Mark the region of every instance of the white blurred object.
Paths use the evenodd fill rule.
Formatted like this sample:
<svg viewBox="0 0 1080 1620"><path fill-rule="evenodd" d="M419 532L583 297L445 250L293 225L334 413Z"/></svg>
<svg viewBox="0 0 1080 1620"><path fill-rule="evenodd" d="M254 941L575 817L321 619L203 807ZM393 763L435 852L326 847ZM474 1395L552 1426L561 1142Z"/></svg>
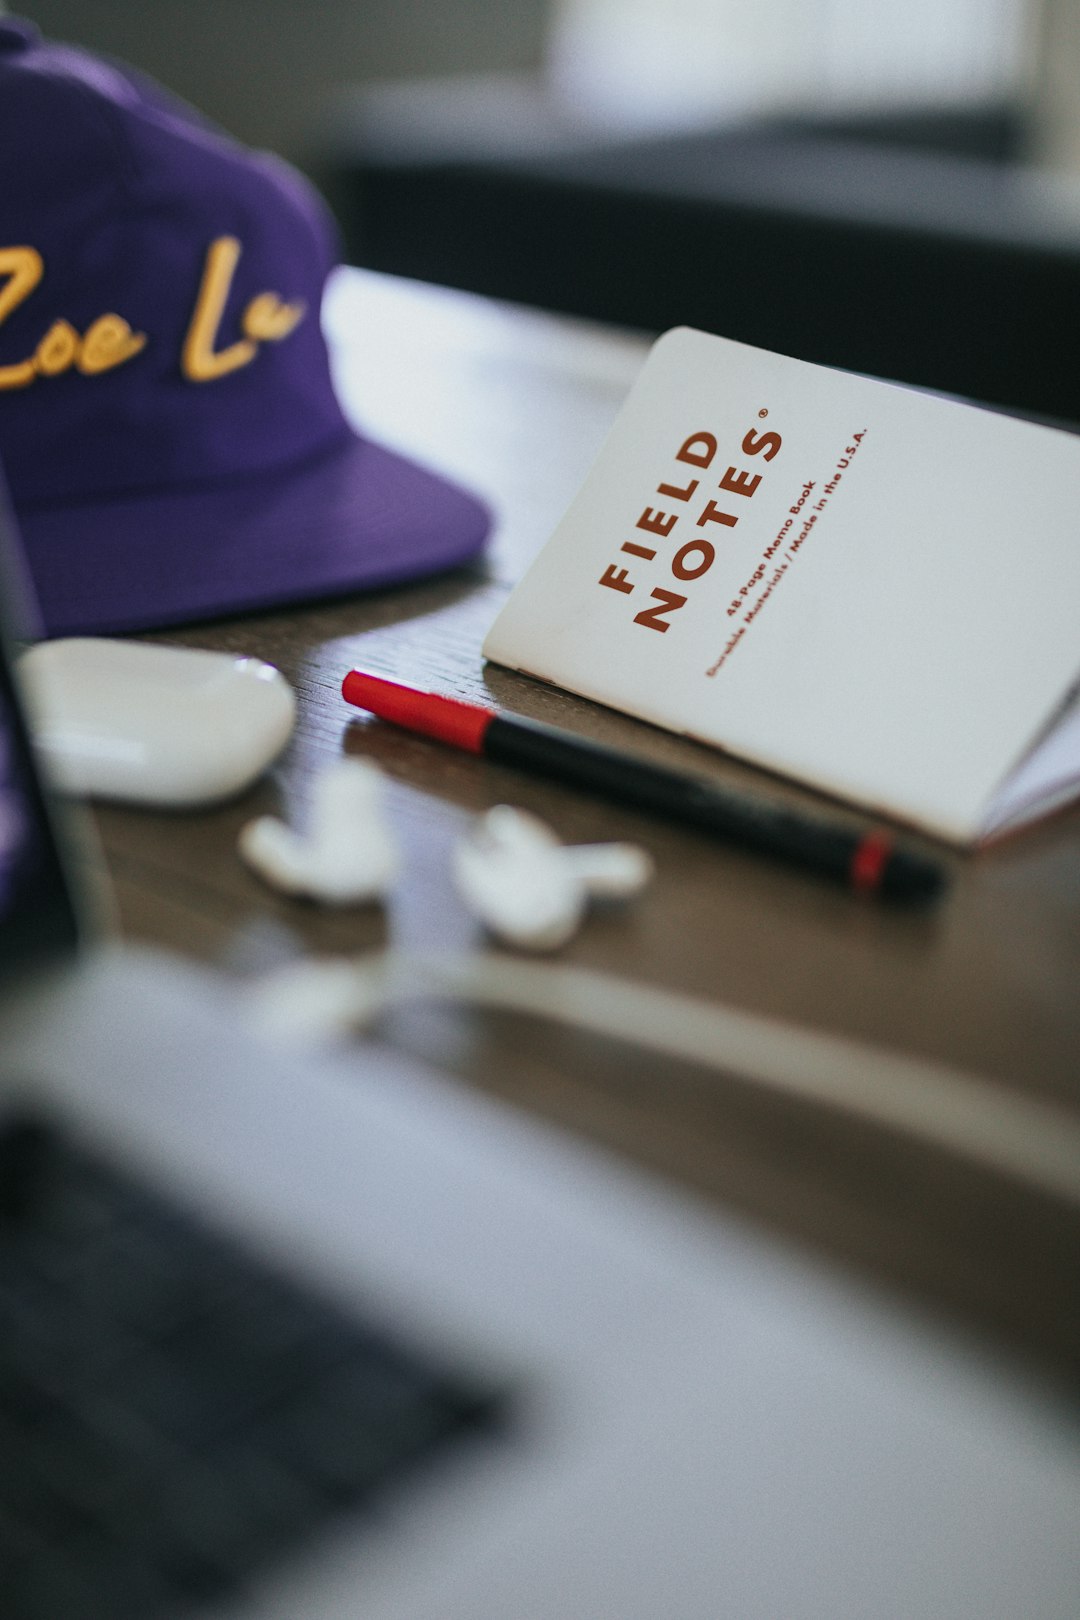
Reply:
<svg viewBox="0 0 1080 1620"><path fill-rule="evenodd" d="M607 1039L638 1044L644 1051L700 1065L772 1093L849 1114L889 1131L898 1130L1080 1207L1080 1127L1057 1106L1013 1092L991 1079L659 988L564 964L518 960L499 952L424 957L392 949L353 959L304 959L271 973L248 990L243 1007L247 1023L263 1040L333 1046L369 1029L384 1011L420 998L544 1017Z"/></svg>
<svg viewBox="0 0 1080 1620"><path fill-rule="evenodd" d="M381 962L365 963L362 971L354 959L324 958L303 958L267 975L248 992L245 1011L249 1022L261 1037L273 1043L328 1044L369 1028L389 1000L386 973Z"/></svg>
<svg viewBox="0 0 1080 1620"><path fill-rule="evenodd" d="M24 653L18 665L38 746L46 758L54 784L67 793L180 809L197 808L225 800L243 791L272 763L291 737L296 713L295 696L279 670L260 659L185 647L98 637L72 637L40 643Z"/></svg>
<svg viewBox="0 0 1080 1620"><path fill-rule="evenodd" d="M542 952L555 950L571 939L581 925L590 899L624 900L640 893L652 875L652 859L642 850L627 844L564 846L543 822L526 812L501 804L487 813L455 851L454 876L459 893L471 910L495 936L519 948Z"/></svg>
<svg viewBox="0 0 1080 1620"><path fill-rule="evenodd" d="M901 8L887 0L775 0L767 6L746 5L742 0L669 0L662 8L649 0L553 0L547 78L557 100L617 129L666 131L731 124L771 113L977 105L1023 95L1033 0L910 0ZM1075 15L1075 0L1037 0L1037 10Z"/></svg>
<svg viewBox="0 0 1080 1620"><path fill-rule="evenodd" d="M653 875L654 863L646 851L635 845L614 842L606 844L560 846L561 854L585 885L588 897L593 900L618 901L633 898L645 888Z"/></svg>
<svg viewBox="0 0 1080 1620"><path fill-rule="evenodd" d="M355 905L382 898L397 876L400 866L400 852L383 813L381 772L367 761L344 759L327 768L315 782L310 830L302 837L275 817L264 816L247 823L240 833L238 847L242 858L268 883L289 895L300 895L334 906Z"/></svg>

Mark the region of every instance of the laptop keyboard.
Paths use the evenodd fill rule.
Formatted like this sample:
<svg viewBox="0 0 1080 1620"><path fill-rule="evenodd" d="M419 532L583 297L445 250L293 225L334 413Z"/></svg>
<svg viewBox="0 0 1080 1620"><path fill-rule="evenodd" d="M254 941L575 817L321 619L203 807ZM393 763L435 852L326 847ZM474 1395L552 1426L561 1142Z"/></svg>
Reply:
<svg viewBox="0 0 1080 1620"><path fill-rule="evenodd" d="M45 1124L23 1120L0 1133L0 1613L8 1620L147 1620L234 1595L346 1510L371 1512L402 1477L452 1438L492 1424L500 1405L493 1392L471 1387L304 1290Z"/></svg>

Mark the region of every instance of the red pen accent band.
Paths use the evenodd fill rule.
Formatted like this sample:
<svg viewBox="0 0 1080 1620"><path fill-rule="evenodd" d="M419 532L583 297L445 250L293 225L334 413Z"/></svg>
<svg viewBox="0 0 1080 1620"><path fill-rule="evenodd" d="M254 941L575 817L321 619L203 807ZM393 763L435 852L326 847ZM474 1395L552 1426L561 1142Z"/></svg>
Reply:
<svg viewBox="0 0 1080 1620"><path fill-rule="evenodd" d="M458 700L421 692L388 680L354 670L345 675L342 685L342 695L351 705L377 713L380 717L412 731L426 735L463 750L478 754L482 753L485 733L495 716L495 711Z"/></svg>
<svg viewBox="0 0 1080 1620"><path fill-rule="evenodd" d="M886 865L892 853L893 841L889 835L882 832L873 832L866 835L856 847L852 855L850 867L850 880L853 888L860 892L874 892L880 888Z"/></svg>

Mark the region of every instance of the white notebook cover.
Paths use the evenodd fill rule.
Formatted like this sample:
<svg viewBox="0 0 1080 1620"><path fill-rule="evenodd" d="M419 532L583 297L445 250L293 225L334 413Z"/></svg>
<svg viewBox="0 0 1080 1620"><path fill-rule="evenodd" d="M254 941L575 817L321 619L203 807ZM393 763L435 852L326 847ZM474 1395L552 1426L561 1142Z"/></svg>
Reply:
<svg viewBox="0 0 1080 1620"><path fill-rule="evenodd" d="M1080 725L1057 729L1080 675L1080 437L932 395L786 358L688 329L675 329L656 342L593 468L566 515L494 622L483 647L490 658L959 843L970 843L1033 818L1080 789ZM1056 755L1043 764L1032 746L1056 733ZM1011 790L1008 781L1027 756L1026 777Z"/></svg>

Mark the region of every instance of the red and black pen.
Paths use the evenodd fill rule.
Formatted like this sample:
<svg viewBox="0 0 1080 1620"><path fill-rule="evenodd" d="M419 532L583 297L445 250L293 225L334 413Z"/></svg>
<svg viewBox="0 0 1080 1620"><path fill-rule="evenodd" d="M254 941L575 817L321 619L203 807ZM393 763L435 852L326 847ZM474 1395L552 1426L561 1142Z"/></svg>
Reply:
<svg viewBox="0 0 1080 1620"><path fill-rule="evenodd" d="M891 834L884 830L854 831L748 796L733 793L576 737L571 733L521 718L508 718L486 707L417 690L355 669L345 676L341 692L348 702L394 724L495 761L583 789L619 803L655 813L756 852L810 869L859 891L899 900L928 900L943 890L944 875L938 863L896 847Z"/></svg>

